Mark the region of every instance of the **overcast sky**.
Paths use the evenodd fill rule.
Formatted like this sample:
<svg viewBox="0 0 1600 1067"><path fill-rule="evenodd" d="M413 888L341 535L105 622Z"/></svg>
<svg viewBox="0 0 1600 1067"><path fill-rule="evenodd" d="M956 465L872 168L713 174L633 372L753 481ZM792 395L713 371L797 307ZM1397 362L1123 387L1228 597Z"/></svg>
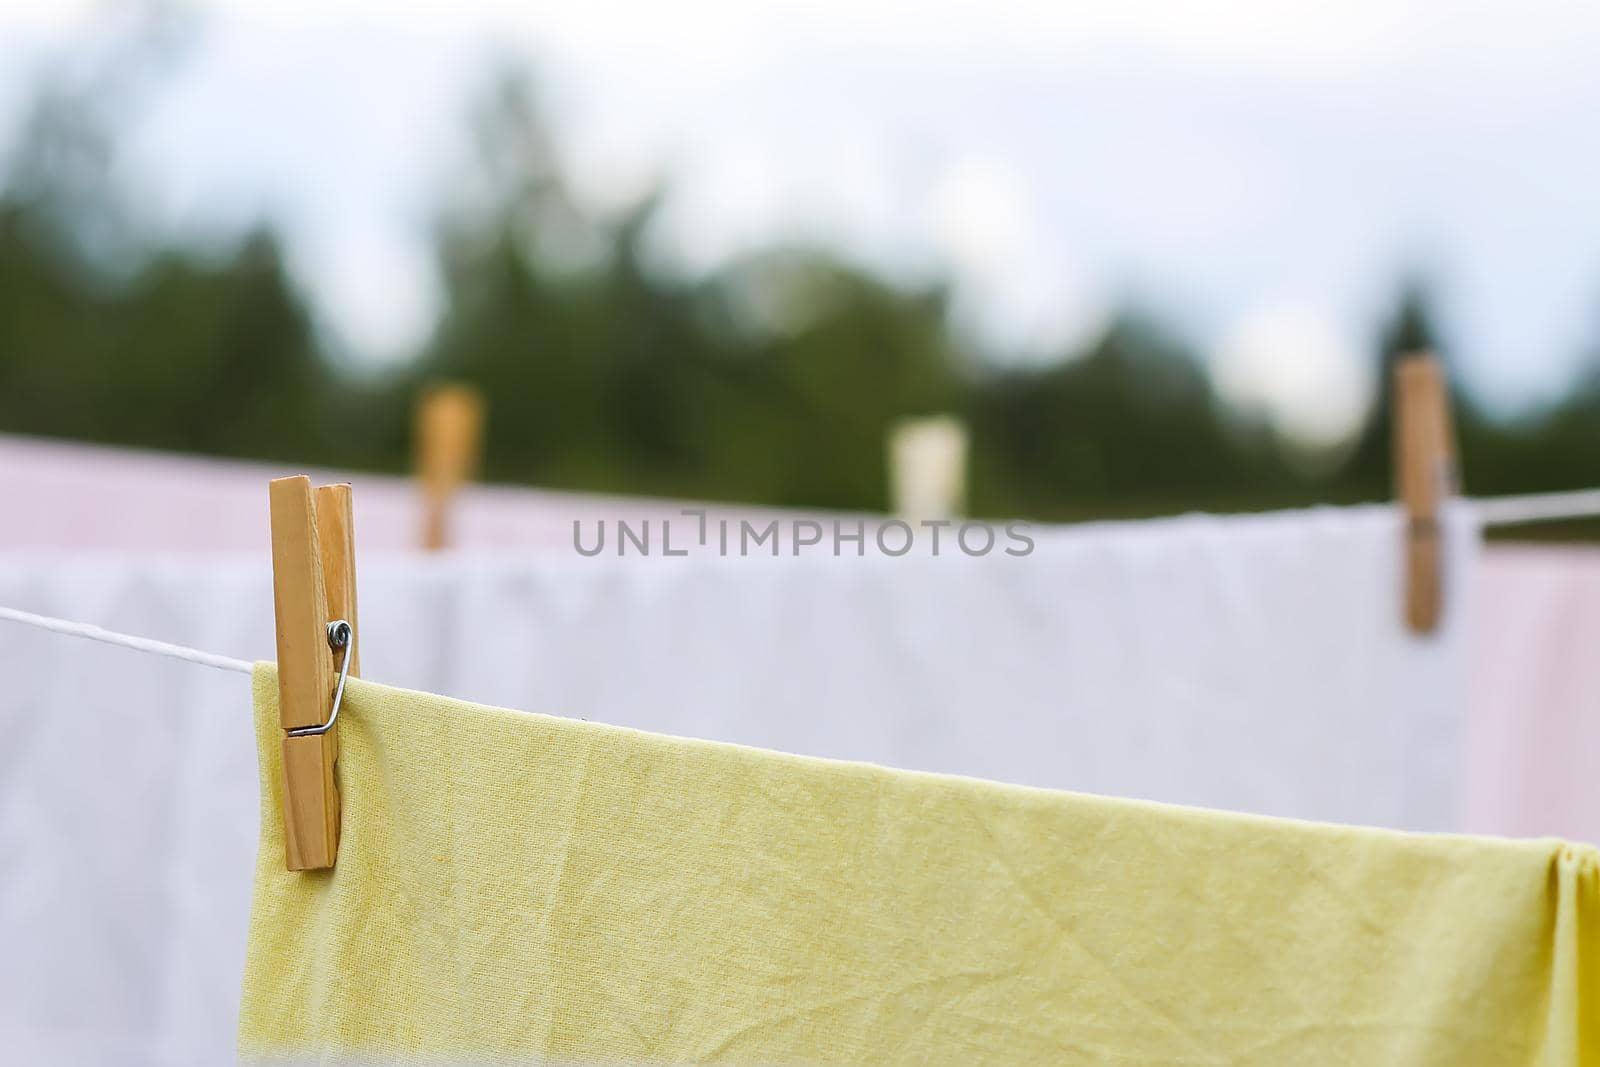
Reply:
<svg viewBox="0 0 1600 1067"><path fill-rule="evenodd" d="M1109 306L1131 295L1165 313L1207 354L1220 387L1237 400L1266 402L1286 430L1316 439L1344 433L1366 403L1372 335L1402 276L1419 270L1434 282L1454 350L1481 396L1509 411L1558 391L1600 334L1600 5L1577 3L1146 3L754 3L646 5L463 2L408 10L374 0L260 1L210 7L203 31L135 130L125 176L155 217L175 227L226 231L265 214L285 230L295 271L329 328L369 359L408 351L426 336L439 305L427 228L465 151L461 118L500 55L527 56L576 179L597 204L618 205L664 177L672 189L659 239L665 256L684 269L703 270L750 246L793 237L827 241L909 279L948 265L959 279L963 320L1004 350L1050 349L1094 330ZM0 131L10 127L37 62L92 31L86 7L61 0L0 0Z"/></svg>

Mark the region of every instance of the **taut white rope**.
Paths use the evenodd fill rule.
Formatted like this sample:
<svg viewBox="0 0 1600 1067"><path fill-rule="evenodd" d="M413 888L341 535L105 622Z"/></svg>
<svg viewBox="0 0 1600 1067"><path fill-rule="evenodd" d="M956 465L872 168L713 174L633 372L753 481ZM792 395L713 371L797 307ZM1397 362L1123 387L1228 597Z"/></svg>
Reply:
<svg viewBox="0 0 1600 1067"><path fill-rule="evenodd" d="M162 655L214 668L250 674L253 666L249 662L165 642L110 631L95 625L63 620L0 606L0 619L72 636L84 638L137 651Z"/></svg>
<svg viewBox="0 0 1600 1067"><path fill-rule="evenodd" d="M1600 489L1583 490L1475 499L1471 500L1484 525L1493 526L1515 525L1547 521L1600 517Z"/></svg>

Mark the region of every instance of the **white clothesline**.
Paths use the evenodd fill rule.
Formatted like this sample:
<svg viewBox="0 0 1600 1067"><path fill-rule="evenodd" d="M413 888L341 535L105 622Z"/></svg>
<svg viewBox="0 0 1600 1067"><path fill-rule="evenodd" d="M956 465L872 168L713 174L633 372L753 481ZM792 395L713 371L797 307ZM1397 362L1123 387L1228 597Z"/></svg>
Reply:
<svg viewBox="0 0 1600 1067"><path fill-rule="evenodd" d="M1475 508L1482 524L1486 526L1499 526L1525 524L1537 522L1600 517L1600 488L1562 492L1470 499L1469 503Z"/></svg>
<svg viewBox="0 0 1600 1067"><path fill-rule="evenodd" d="M249 674L253 668L249 662L169 643L107 630L92 624L68 621L0 606L0 619L19 623L50 631L93 640L138 651L161 655L219 669Z"/></svg>

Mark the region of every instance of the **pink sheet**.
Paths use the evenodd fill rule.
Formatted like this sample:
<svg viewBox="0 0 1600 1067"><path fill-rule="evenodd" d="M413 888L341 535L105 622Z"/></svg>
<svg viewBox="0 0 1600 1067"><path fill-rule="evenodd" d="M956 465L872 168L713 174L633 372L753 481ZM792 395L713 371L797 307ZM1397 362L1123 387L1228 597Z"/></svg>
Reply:
<svg viewBox="0 0 1600 1067"><path fill-rule="evenodd" d="M1477 832L1524 836L1555 836L1600 843L1600 548L1491 545L1482 552L1475 591L1468 726L1463 780L1465 829Z"/></svg>
<svg viewBox="0 0 1600 1067"><path fill-rule="evenodd" d="M350 481L354 488L355 526L358 550L405 551L420 547L423 515L419 490L410 480L393 476L308 470L295 464L267 465L0 435L0 550L91 550L165 553L269 552L266 482L285 474L310 473L316 482ZM677 515L685 503L505 487L468 486L458 496L450 513L452 548L572 552L572 521L580 519L591 537L595 521ZM732 507L710 508L711 515L733 514ZM763 514L752 509L739 509L740 516Z"/></svg>

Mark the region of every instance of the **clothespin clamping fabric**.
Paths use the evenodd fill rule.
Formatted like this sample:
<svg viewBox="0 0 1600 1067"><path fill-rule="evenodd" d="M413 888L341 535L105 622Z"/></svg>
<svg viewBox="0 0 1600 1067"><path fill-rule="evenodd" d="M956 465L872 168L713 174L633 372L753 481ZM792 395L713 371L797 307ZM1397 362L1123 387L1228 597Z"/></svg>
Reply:
<svg viewBox="0 0 1600 1067"><path fill-rule="evenodd" d="M953 415L901 419L890 428L888 444L891 508L894 514L911 521L956 519L966 512L968 433L964 423Z"/></svg>
<svg viewBox="0 0 1600 1067"><path fill-rule="evenodd" d="M449 513L452 500L461 485L471 480L476 474L481 452L484 421L484 401L481 393L468 385L449 384L431 387L422 396L415 412L415 467L421 487L425 511L422 537L424 550L435 551L447 548L450 542Z"/></svg>
<svg viewBox="0 0 1600 1067"><path fill-rule="evenodd" d="M288 870L332 868L337 856L340 826L340 805L335 772L338 750L337 718L347 676L359 675L358 633L351 487L347 484L320 486L313 492L309 477L295 476L270 482L270 502L280 717L283 730L283 812Z"/></svg>
<svg viewBox="0 0 1600 1067"><path fill-rule="evenodd" d="M1456 451L1445 376L1437 357L1425 353L1401 357L1395 368L1395 401L1394 478L1406 521L1404 615L1407 627L1414 633L1429 634L1438 628L1444 599L1442 510L1445 502L1458 491Z"/></svg>

